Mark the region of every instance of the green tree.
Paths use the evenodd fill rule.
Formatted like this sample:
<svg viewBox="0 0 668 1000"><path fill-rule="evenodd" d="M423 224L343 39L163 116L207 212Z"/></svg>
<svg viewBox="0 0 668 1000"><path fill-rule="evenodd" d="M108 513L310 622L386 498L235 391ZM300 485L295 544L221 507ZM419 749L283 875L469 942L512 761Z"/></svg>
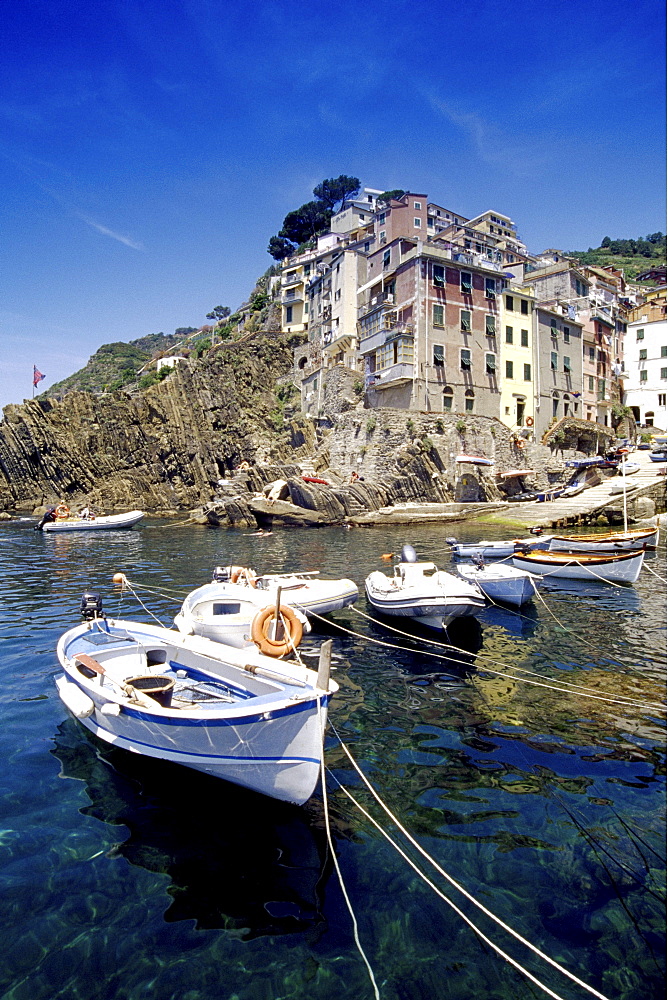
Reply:
<svg viewBox="0 0 668 1000"><path fill-rule="evenodd" d="M294 253L296 248L294 244L287 239L277 236L272 236L269 241L267 251L275 260L280 261L286 259Z"/></svg>
<svg viewBox="0 0 668 1000"><path fill-rule="evenodd" d="M318 236L327 229L333 212L322 203L317 201L310 201L287 214L278 235L296 244L300 244Z"/></svg>
<svg viewBox="0 0 668 1000"><path fill-rule="evenodd" d="M360 182L358 178L347 175L341 175L337 177L324 180L313 189L313 193L316 199L321 202L333 213L336 205L340 202L340 209L342 209L346 199L354 197L360 192Z"/></svg>
<svg viewBox="0 0 668 1000"><path fill-rule="evenodd" d="M220 305L215 307L211 312L206 314L206 318L219 323L224 319L230 316L231 311L229 307Z"/></svg>
<svg viewBox="0 0 668 1000"><path fill-rule="evenodd" d="M394 189L385 192L378 197L378 201L381 201L389 203L392 199L397 200L401 198L406 192L402 189Z"/></svg>

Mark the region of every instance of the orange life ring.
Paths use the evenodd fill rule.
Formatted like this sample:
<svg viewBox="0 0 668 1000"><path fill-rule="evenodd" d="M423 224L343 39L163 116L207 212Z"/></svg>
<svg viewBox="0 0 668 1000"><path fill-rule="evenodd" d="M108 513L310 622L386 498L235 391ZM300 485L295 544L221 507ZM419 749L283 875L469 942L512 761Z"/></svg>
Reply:
<svg viewBox="0 0 668 1000"><path fill-rule="evenodd" d="M257 582L255 574L251 569L239 566L230 567L230 582L234 584L247 585L253 588L257 587Z"/></svg>
<svg viewBox="0 0 668 1000"><path fill-rule="evenodd" d="M251 624L251 638L263 654L275 657L280 657L286 655L297 647L301 641L303 633L303 625L292 608L284 605L279 606L279 614L283 623L285 635L283 639L275 639L270 637L270 631L275 617L276 605L270 605L257 613Z"/></svg>
<svg viewBox="0 0 668 1000"><path fill-rule="evenodd" d="M65 519L69 517L71 513L69 508L64 504L60 503L55 509L55 514L56 518L61 519Z"/></svg>
<svg viewBox="0 0 668 1000"><path fill-rule="evenodd" d="M520 450L523 450L526 446L526 441L522 439L520 439L515 442L516 447Z"/></svg>
<svg viewBox="0 0 668 1000"><path fill-rule="evenodd" d="M525 421L525 422L528 427L532 427L534 423L534 419L530 416L528 416Z"/></svg>

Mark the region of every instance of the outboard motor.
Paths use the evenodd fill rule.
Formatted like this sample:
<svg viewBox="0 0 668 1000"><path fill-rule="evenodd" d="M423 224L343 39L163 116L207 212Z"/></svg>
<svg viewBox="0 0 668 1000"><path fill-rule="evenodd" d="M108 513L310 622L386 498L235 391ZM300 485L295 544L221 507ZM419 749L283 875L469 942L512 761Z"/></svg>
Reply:
<svg viewBox="0 0 668 1000"><path fill-rule="evenodd" d="M403 544L401 551L401 562L406 563L416 563L418 560L417 552L413 546L409 544Z"/></svg>
<svg viewBox="0 0 668 1000"><path fill-rule="evenodd" d="M104 618L101 598L99 594L92 592L85 592L81 599L80 610L82 617L85 621L90 621L99 618Z"/></svg>
<svg viewBox="0 0 668 1000"><path fill-rule="evenodd" d="M473 564L477 568L481 570L485 568L485 560L482 554L477 554L472 556L471 560Z"/></svg>
<svg viewBox="0 0 668 1000"><path fill-rule="evenodd" d="M446 543L447 544L452 547L453 546L457 544L458 544L457 539L451 536L444 539Z"/></svg>
<svg viewBox="0 0 668 1000"><path fill-rule="evenodd" d="M540 526L535 526L530 528L529 527L529 532L534 535L538 536L542 535L544 529Z"/></svg>
<svg viewBox="0 0 668 1000"><path fill-rule="evenodd" d="M214 570L212 578L212 582L228 582L230 579L230 574L229 567L225 567L217 566Z"/></svg>
<svg viewBox="0 0 668 1000"><path fill-rule="evenodd" d="M49 507L46 511L38 523L34 527L35 530L41 530L41 529L45 523L48 523L56 520L55 511L55 507Z"/></svg>

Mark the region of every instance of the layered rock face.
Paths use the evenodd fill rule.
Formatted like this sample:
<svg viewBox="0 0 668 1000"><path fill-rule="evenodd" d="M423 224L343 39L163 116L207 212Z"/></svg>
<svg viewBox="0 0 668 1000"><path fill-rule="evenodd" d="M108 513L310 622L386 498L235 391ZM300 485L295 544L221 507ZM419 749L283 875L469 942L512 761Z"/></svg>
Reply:
<svg viewBox="0 0 668 1000"><path fill-rule="evenodd" d="M291 369L292 352L286 338L261 334L231 345L222 345L207 356L205 362L178 365L168 379L136 395L119 392L98 397L84 392L71 392L62 401L34 400L6 407L0 427L0 510L27 510L59 500L77 502L82 498L104 510L134 507L161 512L190 506L210 500L214 483L241 461L294 461L293 436L298 449L308 446L308 435L296 420L289 433L276 433L278 401L274 389L278 377Z"/></svg>

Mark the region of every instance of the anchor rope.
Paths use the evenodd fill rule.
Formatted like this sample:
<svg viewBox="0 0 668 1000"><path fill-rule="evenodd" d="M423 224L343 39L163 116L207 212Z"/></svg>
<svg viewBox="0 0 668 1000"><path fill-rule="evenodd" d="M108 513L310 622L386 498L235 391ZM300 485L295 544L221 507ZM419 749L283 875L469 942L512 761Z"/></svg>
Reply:
<svg viewBox="0 0 668 1000"><path fill-rule="evenodd" d="M360 940L357 920L345 884L334 846L331 832L328 800L325 776L324 743L324 729L321 716L322 710L322 700L318 698L318 723L323 737L320 750L320 772L326 833L329 848L337 874L342 893L352 920L354 941L366 967L374 992L375 1000L380 1000L380 995L373 971Z"/></svg>
<svg viewBox="0 0 668 1000"><path fill-rule="evenodd" d="M381 808L409 842L442 877L490 919L546 962L600 1000L609 1000L605 996L579 978L542 951L481 903L446 871L438 863L420 844L385 803L357 763L330 720L330 725L352 766ZM490 940L443 894L430 881L412 862L392 839L335 777L340 787L364 814L379 830L432 888L462 916L465 920L491 947L553 997L557 996Z"/></svg>

